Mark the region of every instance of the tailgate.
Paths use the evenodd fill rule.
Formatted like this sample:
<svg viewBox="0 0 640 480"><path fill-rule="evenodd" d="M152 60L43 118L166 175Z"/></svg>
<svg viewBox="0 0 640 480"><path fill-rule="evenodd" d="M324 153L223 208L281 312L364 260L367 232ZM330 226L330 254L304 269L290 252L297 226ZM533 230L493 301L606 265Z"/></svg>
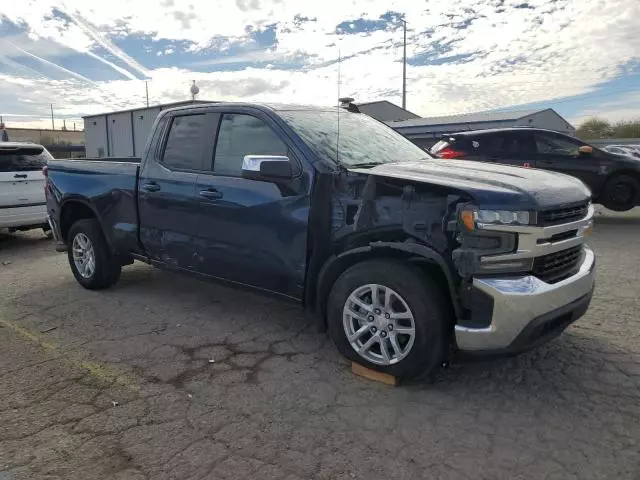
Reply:
<svg viewBox="0 0 640 480"><path fill-rule="evenodd" d="M40 205L45 203L44 187L45 181L42 169L51 157L45 149L35 145L24 147L6 147L0 146L0 208L13 208Z"/></svg>

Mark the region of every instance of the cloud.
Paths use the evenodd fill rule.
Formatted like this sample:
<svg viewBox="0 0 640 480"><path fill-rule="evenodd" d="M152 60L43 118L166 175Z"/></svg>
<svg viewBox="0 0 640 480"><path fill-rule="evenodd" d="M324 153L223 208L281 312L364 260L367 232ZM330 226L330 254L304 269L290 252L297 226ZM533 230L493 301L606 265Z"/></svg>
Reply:
<svg viewBox="0 0 640 480"><path fill-rule="evenodd" d="M437 115L491 109L597 92L602 85L628 74L627 68L640 60L640 2L634 0L474 0L409 2L397 0L324 0L318 3L289 0L190 0L188 4L173 0L157 2L122 0L39 0L33 3L13 2L0 6L4 20L23 27L30 40L86 54L124 76L122 80L96 81L87 97L73 92L80 79L69 73L70 83L51 85L1 58L14 75L32 79L40 92L27 95L46 106L54 93L62 102L69 98L69 111L77 115L142 105L145 85L134 78L149 77L153 101L172 101L186 99L191 78L198 80L202 97L214 100L260 100L334 104L337 96L337 58L341 51L341 93L362 101L384 99L399 102L402 70L402 15L408 20L408 108L422 115ZM20 48L56 65L55 52L42 53L16 41ZM138 50L127 48L127 38L145 38ZM165 68L170 60L175 67Z"/></svg>
<svg viewBox="0 0 640 480"><path fill-rule="evenodd" d="M636 121L640 120L640 92L629 92L621 95L617 98L612 100L607 100L599 104L597 108L589 107L581 109L569 119L576 125L590 118L596 117L608 120L613 122L620 121Z"/></svg>
<svg viewBox="0 0 640 480"><path fill-rule="evenodd" d="M129 67L145 76L148 76L148 70L127 54L119 48L97 29L87 21L79 14L71 12L67 13L80 29L90 37L100 46L125 63ZM122 74L122 69L117 70ZM109 64L113 67L115 65Z"/></svg>
<svg viewBox="0 0 640 480"><path fill-rule="evenodd" d="M62 66L38 56L23 49L14 44L11 44L16 50L38 61L59 71L69 75L75 78L94 85L93 81L75 72L63 67Z"/></svg>

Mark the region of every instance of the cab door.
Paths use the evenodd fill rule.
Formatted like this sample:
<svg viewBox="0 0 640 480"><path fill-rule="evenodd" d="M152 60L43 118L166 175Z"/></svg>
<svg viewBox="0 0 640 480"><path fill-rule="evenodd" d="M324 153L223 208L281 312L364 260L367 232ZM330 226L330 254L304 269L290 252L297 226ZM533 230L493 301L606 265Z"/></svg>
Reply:
<svg viewBox="0 0 640 480"><path fill-rule="evenodd" d="M217 116L199 109L174 111L158 123L152 144L158 147L149 151L139 176L138 197L141 244L150 258L170 266L184 269L197 270L198 258L194 243L200 227L196 218L199 206L195 191L196 179L201 172L210 170L217 120Z"/></svg>
<svg viewBox="0 0 640 480"><path fill-rule="evenodd" d="M303 296L307 256L307 233L310 202L311 177L302 170L301 156L290 142L284 131L263 112L239 108L222 110L212 169L197 176L196 193L198 197L197 234L196 247L200 264L199 272L298 299ZM243 164L246 156L275 156L288 159L291 166L291 178L275 178L256 176L244 177Z"/></svg>

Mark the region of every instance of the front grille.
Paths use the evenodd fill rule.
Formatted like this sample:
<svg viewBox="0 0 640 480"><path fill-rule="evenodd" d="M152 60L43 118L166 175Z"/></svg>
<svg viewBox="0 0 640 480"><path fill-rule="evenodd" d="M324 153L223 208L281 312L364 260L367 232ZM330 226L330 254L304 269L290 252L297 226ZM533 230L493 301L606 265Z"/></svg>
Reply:
<svg viewBox="0 0 640 480"><path fill-rule="evenodd" d="M577 236L579 230L571 230L563 232L551 236L551 237L547 238L537 239L537 244L555 243L573 238Z"/></svg>
<svg viewBox="0 0 640 480"><path fill-rule="evenodd" d="M582 257L583 249L582 244L562 251L539 257L534 260L532 272L538 278L548 283L555 283L567 278L577 272Z"/></svg>
<svg viewBox="0 0 640 480"><path fill-rule="evenodd" d="M583 219L588 214L588 201L579 205L557 209L546 210L539 212L539 224L542 226L548 226L562 224Z"/></svg>

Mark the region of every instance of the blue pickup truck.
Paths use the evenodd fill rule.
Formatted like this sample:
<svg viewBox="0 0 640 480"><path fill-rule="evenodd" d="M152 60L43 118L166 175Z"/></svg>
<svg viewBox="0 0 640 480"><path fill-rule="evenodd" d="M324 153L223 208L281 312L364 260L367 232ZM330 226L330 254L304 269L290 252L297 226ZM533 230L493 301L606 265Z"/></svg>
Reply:
<svg viewBox="0 0 640 480"><path fill-rule="evenodd" d="M46 190L49 220L78 282L87 289L104 289L116 283L123 267L137 261L267 293L298 303L317 314L319 329L327 330L342 355L371 368L403 378L432 372L455 350L474 354L517 353L554 337L586 311L594 289L594 253L583 243L592 226L593 209L589 190L576 178L537 170L464 161L435 159L390 128L361 113L351 104L338 108L219 103L194 105L163 111L157 119L142 159L53 161L48 165Z"/></svg>

